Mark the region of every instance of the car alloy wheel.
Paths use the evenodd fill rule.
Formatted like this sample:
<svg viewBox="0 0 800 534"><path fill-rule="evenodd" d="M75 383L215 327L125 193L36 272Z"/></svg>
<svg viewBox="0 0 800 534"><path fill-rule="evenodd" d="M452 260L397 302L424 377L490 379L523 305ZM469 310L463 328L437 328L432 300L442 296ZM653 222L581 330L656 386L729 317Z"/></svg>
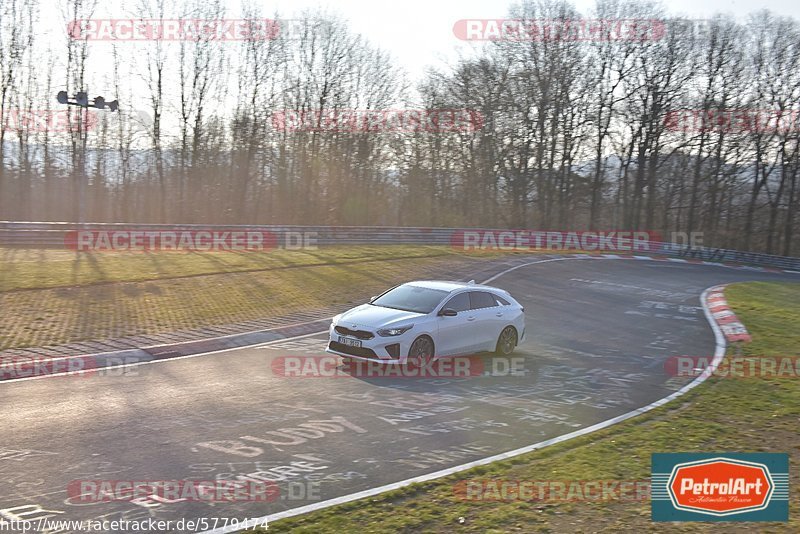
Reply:
<svg viewBox="0 0 800 534"><path fill-rule="evenodd" d="M517 334L515 328L511 326L506 326L499 336L496 349L496 353L503 355L508 355L512 353L517 344Z"/></svg>
<svg viewBox="0 0 800 534"><path fill-rule="evenodd" d="M422 366L426 365L433 361L434 355L434 348L432 340L425 336L423 336L416 339L412 344L409 351L409 361L413 360Z"/></svg>

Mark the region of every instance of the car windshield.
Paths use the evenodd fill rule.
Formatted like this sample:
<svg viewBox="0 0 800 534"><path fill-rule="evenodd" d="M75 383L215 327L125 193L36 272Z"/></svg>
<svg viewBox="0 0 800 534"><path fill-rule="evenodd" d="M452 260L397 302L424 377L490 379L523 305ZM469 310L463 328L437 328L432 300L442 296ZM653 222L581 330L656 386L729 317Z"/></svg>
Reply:
<svg viewBox="0 0 800 534"><path fill-rule="evenodd" d="M433 289L411 285L402 285L389 291L372 302L371 304L389 308L420 313L429 313L434 310L439 303L449 294L447 291Z"/></svg>

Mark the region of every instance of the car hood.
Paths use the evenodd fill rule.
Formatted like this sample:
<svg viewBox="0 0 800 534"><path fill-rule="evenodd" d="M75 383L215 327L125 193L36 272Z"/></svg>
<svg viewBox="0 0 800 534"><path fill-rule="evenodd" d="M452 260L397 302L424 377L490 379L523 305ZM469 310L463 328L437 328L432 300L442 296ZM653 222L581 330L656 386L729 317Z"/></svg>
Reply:
<svg viewBox="0 0 800 534"><path fill-rule="evenodd" d="M381 328L398 325L417 318L425 316L425 314L394 309L368 304L364 304L345 312L341 315L336 324L349 327L356 325L371 328Z"/></svg>

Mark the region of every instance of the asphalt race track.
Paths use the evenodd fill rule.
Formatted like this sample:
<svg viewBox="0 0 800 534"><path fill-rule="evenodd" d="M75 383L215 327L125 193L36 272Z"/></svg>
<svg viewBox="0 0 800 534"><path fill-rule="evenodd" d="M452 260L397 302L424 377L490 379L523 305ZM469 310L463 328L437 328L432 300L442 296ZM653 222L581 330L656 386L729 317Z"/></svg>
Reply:
<svg viewBox="0 0 800 534"><path fill-rule="evenodd" d="M520 268L497 278L492 284L509 290L526 308L528 339L514 354L514 363L483 356L484 370L476 376L438 378L353 376L301 378L280 376L282 356L324 356L325 334L113 371L0 384L3 430L0 445L0 517L125 520L200 518L254 518L411 478L558 436L630 411L668 395L689 381L665 372L667 358L678 355L713 356L715 340L699 302L700 293L712 285L748 280L797 281L798 276L672 262L570 260L545 262ZM237 477L274 480L281 494L270 502L215 503L151 499L81 503L66 493L71 480L233 480Z"/></svg>

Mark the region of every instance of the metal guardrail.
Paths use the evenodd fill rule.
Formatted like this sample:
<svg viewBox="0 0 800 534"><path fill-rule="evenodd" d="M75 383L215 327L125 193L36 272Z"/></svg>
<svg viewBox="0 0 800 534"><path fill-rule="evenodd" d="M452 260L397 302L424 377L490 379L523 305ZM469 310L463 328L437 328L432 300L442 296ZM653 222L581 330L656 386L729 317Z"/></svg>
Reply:
<svg viewBox="0 0 800 534"><path fill-rule="evenodd" d="M17 222L0 221L0 247L67 248L66 241L69 234L82 230L105 231L177 232L186 231L212 231L216 232L250 231L269 232L279 237L278 242L291 233L314 235L316 244L323 246L332 245L384 245L388 244L456 246L454 238L464 232L503 232L514 231L499 229L363 226L266 225L137 224L115 223ZM632 253L650 254L723 263L747 264L774 268L800 271L800 258L788 257L708 247L693 247L677 243L649 241L646 251ZM581 250L567 250L572 253Z"/></svg>

